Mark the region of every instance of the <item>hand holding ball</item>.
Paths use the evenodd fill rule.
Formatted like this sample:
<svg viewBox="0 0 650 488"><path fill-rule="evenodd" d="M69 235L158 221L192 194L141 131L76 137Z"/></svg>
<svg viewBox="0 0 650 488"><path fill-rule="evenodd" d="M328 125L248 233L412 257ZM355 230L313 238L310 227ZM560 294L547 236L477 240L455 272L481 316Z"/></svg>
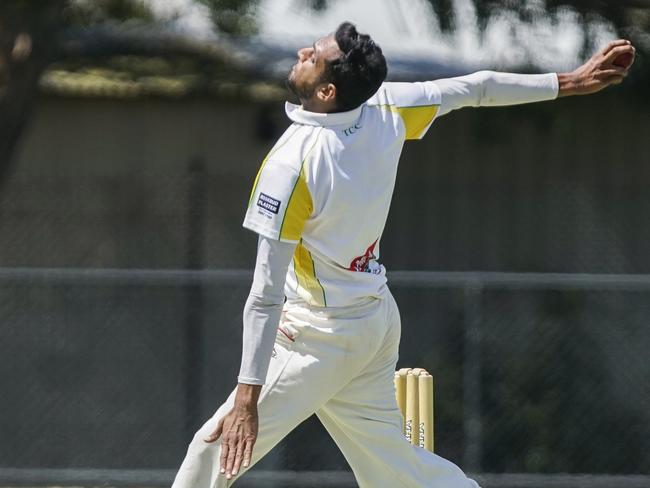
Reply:
<svg viewBox="0 0 650 488"><path fill-rule="evenodd" d="M634 60L634 53L630 52L629 52L621 54L614 59L613 64L618 67L627 68L631 66Z"/></svg>

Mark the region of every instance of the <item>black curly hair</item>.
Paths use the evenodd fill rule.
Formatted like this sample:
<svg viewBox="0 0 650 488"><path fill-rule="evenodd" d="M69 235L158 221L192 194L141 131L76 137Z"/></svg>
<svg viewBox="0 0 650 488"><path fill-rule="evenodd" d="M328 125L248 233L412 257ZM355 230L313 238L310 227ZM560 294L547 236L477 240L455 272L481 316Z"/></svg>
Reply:
<svg viewBox="0 0 650 488"><path fill-rule="evenodd" d="M325 74L326 81L330 82L336 86L337 110L346 111L354 109L370 98L379 88L387 76L387 68L386 61L381 49L368 35L358 33L355 25L349 22L344 22L336 30L334 36L339 48L342 53L340 57L327 63Z"/></svg>

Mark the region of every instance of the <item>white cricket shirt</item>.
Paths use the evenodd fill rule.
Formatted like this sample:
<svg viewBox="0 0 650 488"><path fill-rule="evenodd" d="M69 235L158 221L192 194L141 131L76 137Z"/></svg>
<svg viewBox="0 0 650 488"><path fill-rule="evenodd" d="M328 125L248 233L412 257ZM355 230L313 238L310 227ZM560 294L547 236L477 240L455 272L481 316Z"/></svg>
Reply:
<svg viewBox="0 0 650 488"><path fill-rule="evenodd" d="M303 300L313 306L348 306L369 297L380 296L386 282L384 266L379 263L381 237L387 217L395 181L399 157L405 140L422 137L436 116L440 103L440 93L434 83L385 83L369 101L352 111L327 114L306 112L294 104L286 103L286 113L293 123L279 140L264 161L255 182L245 219L244 226L268 238L298 243L289 269L284 291L289 300Z"/></svg>
<svg viewBox="0 0 650 488"><path fill-rule="evenodd" d="M421 138L436 117L464 107L509 105L555 99L558 94L558 80L556 74L524 75L484 71L465 76L420 83L385 83L374 97L358 108L346 113L320 114L307 112L294 105L287 104L287 113L293 123L271 151L263 163L252 190L244 225L260 234L254 281L244 311L243 347L239 383L264 384L283 303L282 286L289 300L299 300L315 306L346 306L380 294L386 284L385 269L378 261L381 237L387 216L395 180L398 160L405 140Z"/></svg>
<svg viewBox="0 0 650 488"><path fill-rule="evenodd" d="M285 104L287 115L293 122L264 160L254 184L243 226L268 238L297 244L285 283L285 294L289 300L302 300L313 306L326 307L348 306L368 298L380 296L386 283L385 268L379 263L381 238L389 210L399 159L405 140L422 138L437 116L465 106L484 106L507 105L553 99L558 93L557 75L518 75L483 71L468 76L436 81L411 83L384 83L373 97L356 109L339 113L312 113L290 103Z"/></svg>

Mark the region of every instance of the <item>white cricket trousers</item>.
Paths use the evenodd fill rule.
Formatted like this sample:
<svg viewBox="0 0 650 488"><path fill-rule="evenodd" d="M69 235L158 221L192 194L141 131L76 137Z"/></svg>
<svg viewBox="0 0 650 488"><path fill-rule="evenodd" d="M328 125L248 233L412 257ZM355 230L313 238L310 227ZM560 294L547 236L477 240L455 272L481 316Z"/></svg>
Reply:
<svg viewBox="0 0 650 488"><path fill-rule="evenodd" d="M266 382L259 399L259 435L253 450L252 464L258 461L295 427L315 413L334 440L350 465L360 488L478 488L477 484L471 480L454 464L421 448L410 445L402 435L402 419L395 400L394 379L400 335L400 318L394 299L386 289L385 296L354 307L326 308L309 308L305 305L285 304ZM194 436L172 488L227 488L237 479L229 480L219 473L220 441L208 444L203 439L213 432L218 422L233 406L234 392Z"/></svg>

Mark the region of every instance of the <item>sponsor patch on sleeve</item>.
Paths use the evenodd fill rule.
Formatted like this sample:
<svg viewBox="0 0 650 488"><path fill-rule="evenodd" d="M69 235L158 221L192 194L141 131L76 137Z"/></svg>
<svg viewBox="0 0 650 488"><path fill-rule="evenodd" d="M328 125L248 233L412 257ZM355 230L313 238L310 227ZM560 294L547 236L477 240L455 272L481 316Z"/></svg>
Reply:
<svg viewBox="0 0 650 488"><path fill-rule="evenodd" d="M263 209L278 215L279 208L282 201L275 199L264 193L260 193L257 202L257 206Z"/></svg>

